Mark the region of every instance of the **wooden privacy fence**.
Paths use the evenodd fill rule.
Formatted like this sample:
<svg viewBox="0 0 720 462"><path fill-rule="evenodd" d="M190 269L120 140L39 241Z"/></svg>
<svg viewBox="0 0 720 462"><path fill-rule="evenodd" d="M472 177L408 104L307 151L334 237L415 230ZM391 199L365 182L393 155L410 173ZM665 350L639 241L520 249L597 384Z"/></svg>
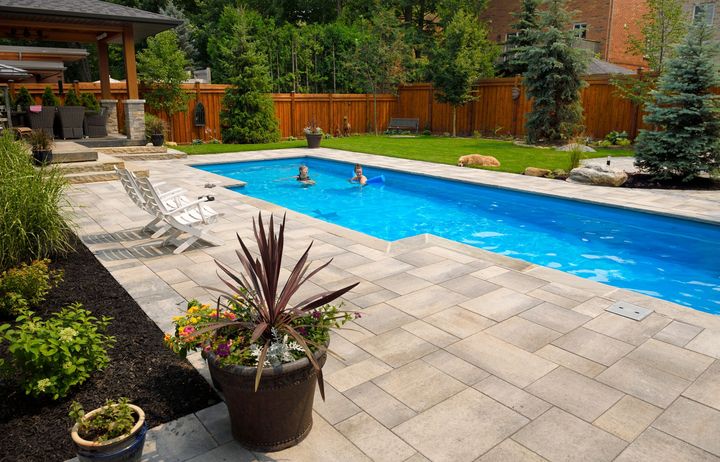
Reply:
<svg viewBox="0 0 720 462"><path fill-rule="evenodd" d="M291 94L272 94L282 137L303 137L303 128L313 121L331 135L342 128L343 117L347 117L353 133L373 132L374 111L373 94ZM524 136L525 115L532 109L518 78L499 78L480 81L474 89L477 100L457 109L457 134L469 135L476 131L485 134ZM586 77L588 85L582 92L585 134L594 138L603 138L610 130L626 131L633 139L640 128L644 128L641 109L617 95L607 76ZM420 119L420 131L427 129L436 134L452 131L452 111L449 105L435 101L433 87L428 84L414 84L400 87L397 95L380 94L376 97L378 131L383 132L392 117L416 118ZM191 95L186 112L176 114L173 119L173 139L179 143L189 143L196 139L207 141L221 138L220 114L222 99L227 85L213 84L186 84L183 89ZM127 98L124 82L111 84L113 98L118 100L118 118L120 126L124 127L124 109L123 100ZM100 83L76 83L65 85L65 91L74 86L78 92L90 92L100 97ZM199 101L205 108L205 127L196 127L193 122L194 108ZM14 90L25 85L38 102L46 84L16 84ZM50 85L54 92L58 93L57 85Z"/></svg>

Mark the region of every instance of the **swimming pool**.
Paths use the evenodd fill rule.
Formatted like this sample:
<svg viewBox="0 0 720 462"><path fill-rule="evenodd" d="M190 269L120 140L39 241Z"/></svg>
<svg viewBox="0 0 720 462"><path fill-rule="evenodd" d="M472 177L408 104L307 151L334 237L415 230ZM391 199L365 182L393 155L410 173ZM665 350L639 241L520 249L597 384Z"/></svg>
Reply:
<svg viewBox="0 0 720 462"><path fill-rule="evenodd" d="M526 193L512 191L365 166L364 173L369 179L383 174L386 182L362 187L349 184L347 180L354 174L352 164L307 157L298 158L202 165L195 168L247 182L246 186L232 189L320 219L391 241L423 233L429 233L498 253L564 271L582 277L643 293L711 313L720 314L720 227L707 224ZM305 187L294 180L300 164L307 165L316 185Z"/></svg>

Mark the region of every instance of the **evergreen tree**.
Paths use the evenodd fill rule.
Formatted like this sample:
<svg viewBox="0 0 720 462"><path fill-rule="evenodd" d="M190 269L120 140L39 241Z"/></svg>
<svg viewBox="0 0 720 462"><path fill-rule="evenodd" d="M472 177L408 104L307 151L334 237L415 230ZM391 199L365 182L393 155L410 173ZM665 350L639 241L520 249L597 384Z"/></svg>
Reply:
<svg viewBox="0 0 720 462"><path fill-rule="evenodd" d="M229 79L232 86L226 90L221 113L222 137L224 143L263 143L277 141L280 135L278 123L274 110L274 104L269 94L272 89L272 83L264 55L258 52L249 32L249 19L243 10L238 10L233 32L236 39L232 51L234 58L231 77Z"/></svg>
<svg viewBox="0 0 720 462"><path fill-rule="evenodd" d="M195 37L196 29L195 25L191 23L180 8L171 0L169 0L167 4L164 8L160 8L160 13L173 18L183 21L183 23L173 29L177 36L180 49L184 52L191 66L197 65L199 57L198 51L195 42Z"/></svg>
<svg viewBox="0 0 720 462"><path fill-rule="evenodd" d="M65 97L64 104L64 106L81 106L81 103L78 95L74 89L70 89L67 93Z"/></svg>
<svg viewBox="0 0 720 462"><path fill-rule="evenodd" d="M43 93L41 97L42 105L45 106L59 106L60 101L55 95L52 90L51 86L46 86Z"/></svg>
<svg viewBox="0 0 720 462"><path fill-rule="evenodd" d="M525 123L527 142L534 143L542 141L552 143L569 139L579 133L583 116L580 98L580 91L586 83L580 78L586 70L588 56L586 51L573 46L576 38L570 26L570 15L565 9L565 0L545 0L546 9L539 13L538 30L532 33L533 44L520 51L519 59L527 63L527 69L523 81L528 99L533 99L532 109Z"/></svg>
<svg viewBox="0 0 720 462"><path fill-rule="evenodd" d="M711 88L720 84L718 72L713 63L713 56L717 51L712 41L712 30L702 21L698 21L691 29L683 43L676 49L676 56L667 62L666 71L660 78L658 90L651 93L653 100L647 107L646 123L658 127L658 131L642 130L637 140L636 153L636 165L658 179L681 178L687 182L701 172L709 172L720 167L720 96L713 94Z"/></svg>
<svg viewBox="0 0 720 462"><path fill-rule="evenodd" d="M144 92L144 96L149 106L164 113L169 122L171 138L173 133L173 114L187 111L187 102L190 96L182 88L182 83L189 77L186 69L189 64L185 55L179 46L177 37L173 30L167 30L147 39L147 48L138 53L137 58L138 73L141 81L148 86L148 90Z"/></svg>
<svg viewBox="0 0 720 462"><path fill-rule="evenodd" d="M523 60L522 50L533 45L534 41L533 34L538 30L538 14L537 10L540 0L522 0L521 11L513 14L517 21L511 26L516 32L508 37L505 46L506 50L503 54L503 61L499 68L499 73L505 76L523 75L527 71L528 63Z"/></svg>
<svg viewBox="0 0 720 462"><path fill-rule="evenodd" d="M472 93L472 86L479 78L492 76L494 62L497 56L497 48L488 40L486 27L480 22L476 16L461 10L455 14L453 18L444 31L441 41L433 53L430 62L432 81L438 91L434 95L439 102L449 103L452 108L452 135L456 137L456 118L457 108L475 99Z"/></svg>

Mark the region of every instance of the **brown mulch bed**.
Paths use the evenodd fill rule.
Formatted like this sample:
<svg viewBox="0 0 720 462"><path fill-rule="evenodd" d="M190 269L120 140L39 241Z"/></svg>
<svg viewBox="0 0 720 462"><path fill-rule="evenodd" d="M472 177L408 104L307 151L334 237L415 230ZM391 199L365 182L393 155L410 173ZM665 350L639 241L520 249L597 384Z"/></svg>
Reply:
<svg viewBox="0 0 720 462"><path fill-rule="evenodd" d="M56 401L27 397L12 380L0 380L0 461L62 461L74 457L75 453L69 433L72 423L67 415L70 403L75 400L81 402L87 411L102 405L106 399L125 396L143 409L150 427L179 418L219 402L219 398L196 370L185 360L181 359L163 345L163 333L147 316L132 298L82 243L77 243L75 253L56 259L52 267L64 269L64 281L48 295L47 301L34 311L42 317L78 300L97 317L108 316L114 317L107 333L116 337L117 342L110 352L111 362L104 371L96 372L88 381L74 389L67 397ZM1 345L0 354L6 355L7 345Z"/></svg>

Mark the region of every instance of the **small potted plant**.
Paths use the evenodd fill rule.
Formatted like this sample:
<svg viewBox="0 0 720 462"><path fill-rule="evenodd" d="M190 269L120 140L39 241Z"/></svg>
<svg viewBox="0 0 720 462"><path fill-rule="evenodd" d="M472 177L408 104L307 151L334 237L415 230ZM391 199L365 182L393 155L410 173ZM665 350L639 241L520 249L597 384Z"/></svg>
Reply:
<svg viewBox="0 0 720 462"><path fill-rule="evenodd" d="M304 128L304 133L307 141L308 147L312 149L319 148L324 133L322 129L317 125L314 117L310 122L307 127Z"/></svg>
<svg viewBox="0 0 720 462"><path fill-rule="evenodd" d="M206 360L214 383L223 393L230 414L231 430L234 438L249 449L267 452L276 451L299 443L309 432L312 426L312 409L316 381L324 400L322 370L330 338L330 329L339 327L360 315L340 310L329 303L355 287L357 283L337 290L322 292L290 303L304 282L329 265L330 261L310 271L309 253L312 243L300 258L284 283L280 284L284 240L285 218L276 235L272 215L266 230L261 214L253 226L260 258L254 258L242 239L238 237L241 248L237 253L244 272L238 273L217 261L226 288L217 290L219 296L215 308L192 300L186 314L174 318L175 332L165 336L165 343L179 354L184 355L191 350L201 349Z"/></svg>
<svg viewBox="0 0 720 462"><path fill-rule="evenodd" d="M32 131L28 138L30 144L34 162L37 165L43 166L52 162L52 154L53 138L45 130L40 129Z"/></svg>
<svg viewBox="0 0 720 462"><path fill-rule="evenodd" d="M18 126L22 127L27 125L27 112L30 106L34 104L34 101L29 91L26 87L21 87L14 101L13 106L18 112L12 114L12 118L13 126Z"/></svg>
<svg viewBox="0 0 720 462"><path fill-rule="evenodd" d="M145 114L145 124L146 138L152 142L153 146L160 147L158 146L163 146L165 137L166 125L162 119L151 114Z"/></svg>
<svg viewBox="0 0 720 462"><path fill-rule="evenodd" d="M77 402L72 403L69 415L75 423L71 431L71 436L76 447L79 462L101 461L106 462L136 462L141 460L147 428L144 411L137 406L130 404L127 398L121 398L116 401L107 400L105 405L86 414L81 404Z"/></svg>

